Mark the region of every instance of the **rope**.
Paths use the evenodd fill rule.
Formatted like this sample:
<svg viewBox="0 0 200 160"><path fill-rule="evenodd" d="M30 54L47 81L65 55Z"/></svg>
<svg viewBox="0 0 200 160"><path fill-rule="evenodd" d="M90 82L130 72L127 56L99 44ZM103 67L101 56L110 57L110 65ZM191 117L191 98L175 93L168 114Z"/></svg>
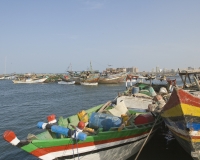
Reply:
<svg viewBox="0 0 200 160"><path fill-rule="evenodd" d="M75 160L74 149L74 144L72 143L73 156L74 160Z"/></svg>
<svg viewBox="0 0 200 160"><path fill-rule="evenodd" d="M69 148L67 147L70 143L71 142L72 142L72 138L71 141L69 141L67 145L65 146L65 150L63 152L63 157L67 151L66 152L66 148Z"/></svg>
<svg viewBox="0 0 200 160"><path fill-rule="evenodd" d="M75 133L76 144L77 150L78 160L79 160L79 156L78 149L78 145L76 135L76 131Z"/></svg>
<svg viewBox="0 0 200 160"><path fill-rule="evenodd" d="M160 113L158 117L158 118L157 118L152 127L147 137L144 142L137 155L135 159L133 160L137 160L137 159L141 152L148 139L150 135L153 130L154 127L156 123L160 116Z"/></svg>

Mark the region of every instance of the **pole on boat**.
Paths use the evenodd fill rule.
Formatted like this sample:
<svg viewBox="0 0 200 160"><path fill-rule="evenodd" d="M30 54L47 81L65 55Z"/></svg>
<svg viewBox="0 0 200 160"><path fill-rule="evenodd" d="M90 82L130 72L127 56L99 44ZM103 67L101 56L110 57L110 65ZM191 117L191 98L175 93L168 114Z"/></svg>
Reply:
<svg viewBox="0 0 200 160"><path fill-rule="evenodd" d="M155 125L160 116L160 113L159 115L155 121L150 131L143 144L136 157L134 160L137 160L141 152L149 137L151 133L152 132Z"/></svg>

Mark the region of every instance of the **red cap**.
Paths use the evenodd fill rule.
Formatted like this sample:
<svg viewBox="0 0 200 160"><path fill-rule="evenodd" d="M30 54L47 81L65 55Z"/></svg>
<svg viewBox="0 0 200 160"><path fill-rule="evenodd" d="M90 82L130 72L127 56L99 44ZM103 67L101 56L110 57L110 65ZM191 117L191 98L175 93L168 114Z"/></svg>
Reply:
<svg viewBox="0 0 200 160"><path fill-rule="evenodd" d="M4 132L3 137L6 141L11 142L14 138L15 140L16 136L14 132L10 130L8 130Z"/></svg>
<svg viewBox="0 0 200 160"><path fill-rule="evenodd" d="M55 123L56 121L56 117L53 113L51 116L50 114L47 118L48 122L51 123Z"/></svg>
<svg viewBox="0 0 200 160"><path fill-rule="evenodd" d="M85 125L85 123L81 121L79 122L77 127L82 130L84 129Z"/></svg>

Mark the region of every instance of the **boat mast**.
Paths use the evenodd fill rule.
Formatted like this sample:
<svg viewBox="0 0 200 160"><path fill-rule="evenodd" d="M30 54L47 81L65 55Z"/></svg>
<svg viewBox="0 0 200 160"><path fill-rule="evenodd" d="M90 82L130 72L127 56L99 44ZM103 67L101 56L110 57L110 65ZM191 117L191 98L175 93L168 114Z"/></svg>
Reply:
<svg viewBox="0 0 200 160"><path fill-rule="evenodd" d="M5 59L5 69L4 73L6 74L6 56Z"/></svg>
<svg viewBox="0 0 200 160"><path fill-rule="evenodd" d="M92 65L90 60L90 69L92 72Z"/></svg>
<svg viewBox="0 0 200 160"><path fill-rule="evenodd" d="M71 71L69 69L70 67L72 72L72 66L70 62L70 66L69 64L67 71Z"/></svg>

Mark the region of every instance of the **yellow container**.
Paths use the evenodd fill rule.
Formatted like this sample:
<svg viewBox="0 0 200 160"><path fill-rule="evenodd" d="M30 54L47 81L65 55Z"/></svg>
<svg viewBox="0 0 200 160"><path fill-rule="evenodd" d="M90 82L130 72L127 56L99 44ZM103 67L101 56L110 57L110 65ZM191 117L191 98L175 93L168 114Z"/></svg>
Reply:
<svg viewBox="0 0 200 160"><path fill-rule="evenodd" d="M122 121L126 126L129 125L127 122L129 118L130 117L126 114L123 114L121 115Z"/></svg>
<svg viewBox="0 0 200 160"><path fill-rule="evenodd" d="M85 127L83 131L90 132L90 133L94 133L94 129Z"/></svg>
<svg viewBox="0 0 200 160"><path fill-rule="evenodd" d="M78 113L79 120L85 123L88 122L88 114L83 110L79 112Z"/></svg>

